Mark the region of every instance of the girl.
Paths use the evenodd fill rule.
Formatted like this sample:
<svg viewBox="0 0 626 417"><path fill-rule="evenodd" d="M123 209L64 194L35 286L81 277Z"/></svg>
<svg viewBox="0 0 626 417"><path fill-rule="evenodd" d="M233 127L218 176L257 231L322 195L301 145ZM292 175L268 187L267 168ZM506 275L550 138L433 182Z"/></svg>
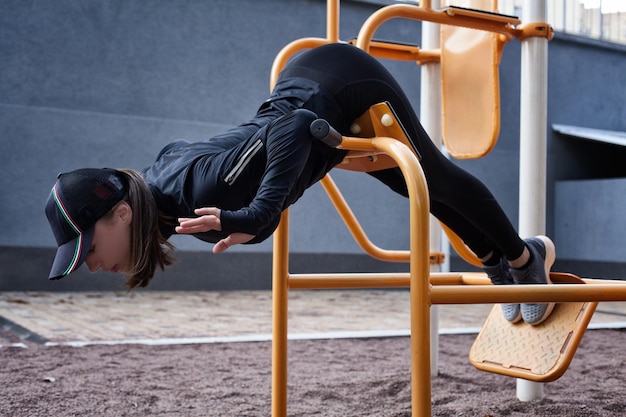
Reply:
<svg viewBox="0 0 626 417"><path fill-rule="evenodd" d="M550 269L555 259L554 244L545 236L522 240L489 190L477 179L448 160L431 141L397 82L379 61L357 48L346 44L329 44L303 53L291 60L282 72L270 97L261 106L253 119L209 140L193 143L181 140L168 144L159 154L154 164L139 173L131 170L85 169L61 174L45 208L59 247L50 275L50 279L59 279L73 271L85 261L90 269L126 273L128 288L147 286L157 267L162 269L172 263L171 246L166 240L174 233L189 234L215 245L213 251L219 253L236 244L261 242L271 235L277 226L283 210L298 200L305 190L319 180L344 158L346 151L330 147L310 136L309 125L317 118L324 118L341 134L348 135L351 123L373 104L388 101L403 125L419 158L428 184L432 214L452 229L481 260L493 284L548 284ZM511 323L522 319L532 324L539 324L549 316L554 304L503 304L503 314ZM370 173L393 190L407 196L406 185L398 168Z"/></svg>

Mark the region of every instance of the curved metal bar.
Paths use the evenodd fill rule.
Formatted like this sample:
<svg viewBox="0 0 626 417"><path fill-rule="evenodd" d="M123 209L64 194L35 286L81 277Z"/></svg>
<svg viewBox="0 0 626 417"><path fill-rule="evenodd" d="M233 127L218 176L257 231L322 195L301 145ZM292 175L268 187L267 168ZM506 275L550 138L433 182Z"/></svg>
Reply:
<svg viewBox="0 0 626 417"><path fill-rule="evenodd" d="M362 49L368 51L370 43L375 32L383 23L394 18L402 18L477 29L484 30L501 34L508 41L515 37L517 33L514 26L499 19L494 18L499 15L493 15L477 13L473 16L467 16L451 13L449 9L437 10L405 4L393 4L382 8L373 13L365 22L361 28L357 38L357 46Z"/></svg>
<svg viewBox="0 0 626 417"><path fill-rule="evenodd" d="M412 381L411 385L412 395L412 415L417 416L426 416L431 414L430 329L430 285L428 277L430 273L429 258L430 249L429 232L429 198L427 185L423 171L415 155L407 146L395 139L382 137L378 137L371 140L374 150L380 150L394 159L403 174L407 186L409 197L410 237L410 275L411 341ZM355 139L345 138L342 144L345 148L351 149L351 145Z"/></svg>
<svg viewBox="0 0 626 417"><path fill-rule="evenodd" d="M310 37L308 38L302 38L291 42L281 49L274 60L272 66L270 76L270 91L274 89L278 76L287 62L295 53L305 49L314 48L331 42L327 39L321 38Z"/></svg>
<svg viewBox="0 0 626 417"><path fill-rule="evenodd" d="M393 262L408 262L410 257L408 250L391 250L383 249L373 243L368 237L347 203L330 175L326 175L320 182L331 200L336 209L357 243L362 249L365 252L372 257L381 260Z"/></svg>

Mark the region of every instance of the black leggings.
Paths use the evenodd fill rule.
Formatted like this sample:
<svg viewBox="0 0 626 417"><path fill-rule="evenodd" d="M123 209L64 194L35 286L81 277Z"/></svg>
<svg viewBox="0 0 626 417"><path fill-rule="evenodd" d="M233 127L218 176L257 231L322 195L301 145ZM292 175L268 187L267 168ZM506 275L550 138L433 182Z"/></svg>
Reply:
<svg viewBox="0 0 626 417"><path fill-rule="evenodd" d="M523 253L524 243L494 197L482 182L447 159L433 143L423 128L408 99L397 82L384 66L368 54L355 47L344 44L332 44L316 48L293 59L282 74L281 78L295 77L311 79L325 88L336 100L338 107L317 105L312 101L304 106L329 122L344 134L349 134L348 129L351 123L372 105L386 100L391 104L414 146L421 156L421 163L429 189L431 213L450 228L481 258L493 251L500 252L509 259L516 259ZM370 173L397 192L407 196L405 183L399 168Z"/></svg>

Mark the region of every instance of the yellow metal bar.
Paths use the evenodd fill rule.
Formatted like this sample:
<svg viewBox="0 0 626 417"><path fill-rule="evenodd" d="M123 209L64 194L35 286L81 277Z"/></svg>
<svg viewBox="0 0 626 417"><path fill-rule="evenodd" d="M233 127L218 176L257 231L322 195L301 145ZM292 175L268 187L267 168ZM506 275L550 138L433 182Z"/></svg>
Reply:
<svg viewBox="0 0 626 417"><path fill-rule="evenodd" d="M463 274L458 272L431 272L430 274L429 281L431 285L463 285Z"/></svg>
<svg viewBox="0 0 626 417"><path fill-rule="evenodd" d="M397 273L348 273L290 274L289 279L289 290L315 289L339 289L362 288L398 288L410 286L410 272L399 272ZM434 272L430 274L430 285L437 286L448 285L446 286L459 285L491 285L491 281L483 274L451 272Z"/></svg>
<svg viewBox="0 0 626 417"><path fill-rule="evenodd" d="M374 138L372 142L376 149L380 149L395 160L403 175L407 186L409 196L410 238L410 289L411 327L411 367L412 412L414 416L431 416L430 327L430 286L428 277L430 273L429 260L429 202L428 191L424 175L415 155L408 147L395 139L387 138Z"/></svg>
<svg viewBox="0 0 626 417"><path fill-rule="evenodd" d="M401 61L412 61L421 64L440 61L441 53L440 49L428 50L422 50L419 46L415 45L401 43L388 41L379 41L371 40L369 47L369 53L374 56L380 58ZM357 39L353 39L346 41L349 43L356 46Z"/></svg>
<svg viewBox="0 0 626 417"><path fill-rule="evenodd" d="M626 301L626 281L619 285L614 283L585 285L587 284L530 285L497 286L491 285L466 285L462 286L452 285L432 286L430 293L430 301L434 304L481 304L504 303L527 303L605 301Z"/></svg>
<svg viewBox="0 0 626 417"><path fill-rule="evenodd" d="M288 290L289 239L288 232L289 209L282 213L280 223L273 236L273 260L272 283L273 306L272 311L273 315L272 344L272 417L287 417L287 374L288 302Z"/></svg>
<svg viewBox="0 0 626 417"><path fill-rule="evenodd" d="M280 222L273 236L273 253L272 286L273 302L272 359L272 378L271 411L272 417L287 417L287 386L288 370L287 366L288 354L288 302L289 280L289 208L282 213ZM280 73L289 59L297 52L326 44L330 42L337 42L339 31L339 0L327 0L327 39L315 38L305 38L294 41L285 46L277 55L272 65L270 77L270 91L273 90Z"/></svg>
<svg viewBox="0 0 626 417"><path fill-rule="evenodd" d="M347 273L291 274L289 277L289 290L315 289L385 288L399 288L404 287L408 288L410 284L410 272L400 272L396 273ZM463 285L465 280L463 273L453 272L443 272L439 273L430 273L430 285ZM491 285L487 277L483 278L476 278L476 283L480 284Z"/></svg>
<svg viewBox="0 0 626 417"><path fill-rule="evenodd" d="M342 147L346 149L369 150L385 153L393 158L403 173L407 185L409 198L410 236L409 277L411 308L411 326L412 390L414 415L430 415L431 406L430 363L430 350L429 239L429 205L428 192L423 172L415 156L407 146L392 138L375 138L371 140L343 137ZM287 305L290 282L298 283L297 278L290 277L288 271L288 210L282 215L280 224L274 235L273 294L273 321L272 386L272 417L282 417L286 415L287 403ZM333 285L332 280L337 275L331 275L324 277L325 281L324 286ZM299 282L308 285L315 285L312 281L305 282L306 276ZM354 281L350 281L349 285L354 285Z"/></svg>
<svg viewBox="0 0 626 417"><path fill-rule="evenodd" d="M618 285L626 285L626 280L621 280L601 279L585 278L581 278L581 280L587 284L591 284Z"/></svg>
<svg viewBox="0 0 626 417"><path fill-rule="evenodd" d="M340 13L339 0L327 0L327 40L330 42L339 42L339 17Z"/></svg>
<svg viewBox="0 0 626 417"><path fill-rule="evenodd" d="M482 264L476 255L469 249L458 235L451 229L443 223L439 222L442 229L446 234L451 245L455 250L464 260L472 265L479 267L482 267Z"/></svg>
<svg viewBox="0 0 626 417"><path fill-rule="evenodd" d="M393 4L379 9L371 15L362 26L357 38L357 46L362 49L368 51L373 36L376 30L385 22L394 18L403 18L421 21L427 21L435 23L458 26L489 31L501 34L508 40L512 39L517 33L514 27L508 22L501 19L499 15L476 12L470 15L455 13L451 9L437 10L433 10L428 7L416 7L415 5L401 4Z"/></svg>
<svg viewBox="0 0 626 417"><path fill-rule="evenodd" d="M273 90L279 75L287 62L296 52L317 47L329 43L328 39L311 37L309 38L304 38L296 40L288 44L280 50L273 62L270 77L270 91Z"/></svg>
<svg viewBox="0 0 626 417"><path fill-rule="evenodd" d="M485 304L531 302L564 302L623 301L626 297L626 281L583 279L585 283L591 285L571 284L502 286L494 287L484 273L475 273L446 272L442 273L431 273L429 279L432 304ZM406 272L396 273L345 273L293 274L289 275L289 290L317 289L408 288L410 284L410 273Z"/></svg>
<svg viewBox="0 0 626 417"><path fill-rule="evenodd" d="M395 274L391 273L369 274L348 273L346 274L306 274L290 275L289 284L290 289L325 289L376 288L388 288L409 287L409 273L403 273Z"/></svg>
<svg viewBox="0 0 626 417"><path fill-rule="evenodd" d="M275 58L271 69L270 80L270 91L273 89L280 73L289 59L297 52L307 49L311 49L325 44L339 42L339 0L327 0L327 38L321 38L311 37L298 39L291 42L281 49Z"/></svg>
<svg viewBox="0 0 626 417"><path fill-rule="evenodd" d="M470 272L466 272L461 274L461 283L464 285L492 285L491 281L485 273Z"/></svg>
<svg viewBox="0 0 626 417"><path fill-rule="evenodd" d="M543 37L548 40L552 40L554 36L554 30L548 23L542 22L535 22L533 23L529 23L521 24L516 26L516 36L519 40L523 40L529 37Z"/></svg>
<svg viewBox="0 0 626 417"><path fill-rule="evenodd" d="M411 339L412 411L414 416L429 416L431 412L430 333L430 289L429 276L430 272L429 257L430 252L429 243L429 202L428 191L423 171L415 155L406 145L395 139L386 137L376 137L370 140L365 140L361 138L343 137L341 149L365 151L383 152L394 160L403 174L407 187L409 198L410 237L409 242L411 330Z"/></svg>
<svg viewBox="0 0 626 417"><path fill-rule="evenodd" d="M377 259L393 262L409 262L409 251L403 250L385 250L373 244L369 239L361 226L330 175L326 175L320 182L328 195L339 214L353 236L355 240L364 251L371 256ZM360 139L359 142L369 142L369 140Z"/></svg>

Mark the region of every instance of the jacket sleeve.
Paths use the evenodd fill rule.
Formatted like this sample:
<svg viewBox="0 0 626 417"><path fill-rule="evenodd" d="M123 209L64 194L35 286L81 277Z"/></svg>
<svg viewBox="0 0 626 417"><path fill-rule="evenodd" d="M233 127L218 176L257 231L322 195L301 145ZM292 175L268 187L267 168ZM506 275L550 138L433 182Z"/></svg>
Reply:
<svg viewBox="0 0 626 417"><path fill-rule="evenodd" d="M289 197L297 183L302 173L310 154L312 138L310 134L310 125L317 117L315 113L302 109L298 109L277 119L267 126L265 141L267 156L267 163L258 190L249 205L237 210L222 210L221 215L222 232L230 233L239 232L251 234L256 236L253 242L261 241L270 235L277 226L281 213L288 205Z"/></svg>

